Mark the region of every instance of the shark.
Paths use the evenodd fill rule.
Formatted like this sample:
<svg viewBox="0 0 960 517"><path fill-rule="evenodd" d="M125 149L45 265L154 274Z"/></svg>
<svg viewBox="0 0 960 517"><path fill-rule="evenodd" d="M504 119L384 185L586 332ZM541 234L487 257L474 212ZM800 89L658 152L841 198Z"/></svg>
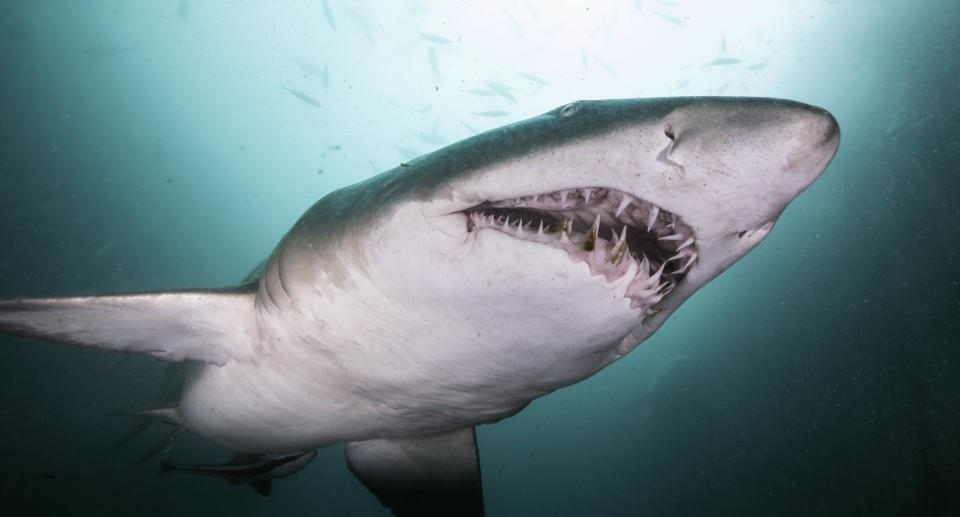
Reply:
<svg viewBox="0 0 960 517"><path fill-rule="evenodd" d="M111 351L144 354L180 367L160 404L134 414L170 424L200 436L234 452L235 460L223 465L184 465L164 461L163 471L216 476L269 494L270 482L293 474L310 463L317 449L343 443L348 469L396 515L483 515L482 481L475 428L510 417L538 398L587 378L623 357L658 330L685 300L754 248L768 235L783 210L827 168L838 149L841 130L829 111L799 102L773 98L680 97L575 101L531 118L481 133L324 196L295 223L262 265L237 287L91 296L0 299L0 332Z"/></svg>

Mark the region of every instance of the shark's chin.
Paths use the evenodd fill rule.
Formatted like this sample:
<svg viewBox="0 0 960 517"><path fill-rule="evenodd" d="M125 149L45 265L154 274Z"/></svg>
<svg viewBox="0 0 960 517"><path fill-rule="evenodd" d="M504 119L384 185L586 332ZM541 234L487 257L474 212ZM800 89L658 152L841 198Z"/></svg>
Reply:
<svg viewBox="0 0 960 517"><path fill-rule="evenodd" d="M592 275L603 275L608 283L628 275L634 275L623 295L630 300L630 306L645 316L659 311L655 306L673 291L695 264L698 254L693 230L679 216L626 192L602 187L586 187L532 195L517 198L485 201L464 210L468 234L486 230L495 230L524 241L534 242L565 250L574 262L587 262Z"/></svg>

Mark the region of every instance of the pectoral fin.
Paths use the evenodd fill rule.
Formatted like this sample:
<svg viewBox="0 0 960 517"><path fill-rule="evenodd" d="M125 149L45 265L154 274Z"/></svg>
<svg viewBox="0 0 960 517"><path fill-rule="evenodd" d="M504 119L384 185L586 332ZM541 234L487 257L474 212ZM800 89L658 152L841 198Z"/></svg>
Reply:
<svg viewBox="0 0 960 517"><path fill-rule="evenodd" d="M348 469L398 517L417 516L482 516L484 512L480 468L475 431L472 426L447 433L412 439L382 439L347 443L345 450Z"/></svg>
<svg viewBox="0 0 960 517"><path fill-rule="evenodd" d="M104 296L0 300L0 331L25 336L110 350L146 354L168 361L193 360L222 365L233 358L247 357L252 354L251 328L254 321L254 291L246 288L241 290L199 290Z"/></svg>

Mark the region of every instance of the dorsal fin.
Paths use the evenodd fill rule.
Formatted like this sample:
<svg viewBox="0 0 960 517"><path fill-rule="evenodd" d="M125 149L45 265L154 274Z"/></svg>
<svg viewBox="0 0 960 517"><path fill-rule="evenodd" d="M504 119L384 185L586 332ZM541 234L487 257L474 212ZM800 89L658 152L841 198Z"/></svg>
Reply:
<svg viewBox="0 0 960 517"><path fill-rule="evenodd" d="M253 352L252 330L254 323L254 291L249 287L240 289L214 290L191 290L103 296L0 300L0 332L110 350L146 354L167 361L193 360L222 365L231 359L249 357Z"/></svg>

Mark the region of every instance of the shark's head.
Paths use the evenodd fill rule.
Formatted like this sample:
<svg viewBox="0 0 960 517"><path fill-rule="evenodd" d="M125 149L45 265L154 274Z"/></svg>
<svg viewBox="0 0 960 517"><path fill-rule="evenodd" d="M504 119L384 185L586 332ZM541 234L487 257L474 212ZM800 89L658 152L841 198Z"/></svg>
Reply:
<svg viewBox="0 0 960 517"><path fill-rule="evenodd" d="M352 256L380 266L362 268L379 288L413 309L420 303L461 326L441 330L449 334L476 332L483 339L518 347L529 341L540 347L573 348L601 363L620 356L651 334L681 302L757 245L766 236L785 207L819 176L837 151L840 131L834 118L822 109L791 101L757 98L669 98L575 102L519 123L485 133L425 156L356 188L367 190L385 215L369 223L372 234ZM611 355L609 343L619 344Z"/></svg>

